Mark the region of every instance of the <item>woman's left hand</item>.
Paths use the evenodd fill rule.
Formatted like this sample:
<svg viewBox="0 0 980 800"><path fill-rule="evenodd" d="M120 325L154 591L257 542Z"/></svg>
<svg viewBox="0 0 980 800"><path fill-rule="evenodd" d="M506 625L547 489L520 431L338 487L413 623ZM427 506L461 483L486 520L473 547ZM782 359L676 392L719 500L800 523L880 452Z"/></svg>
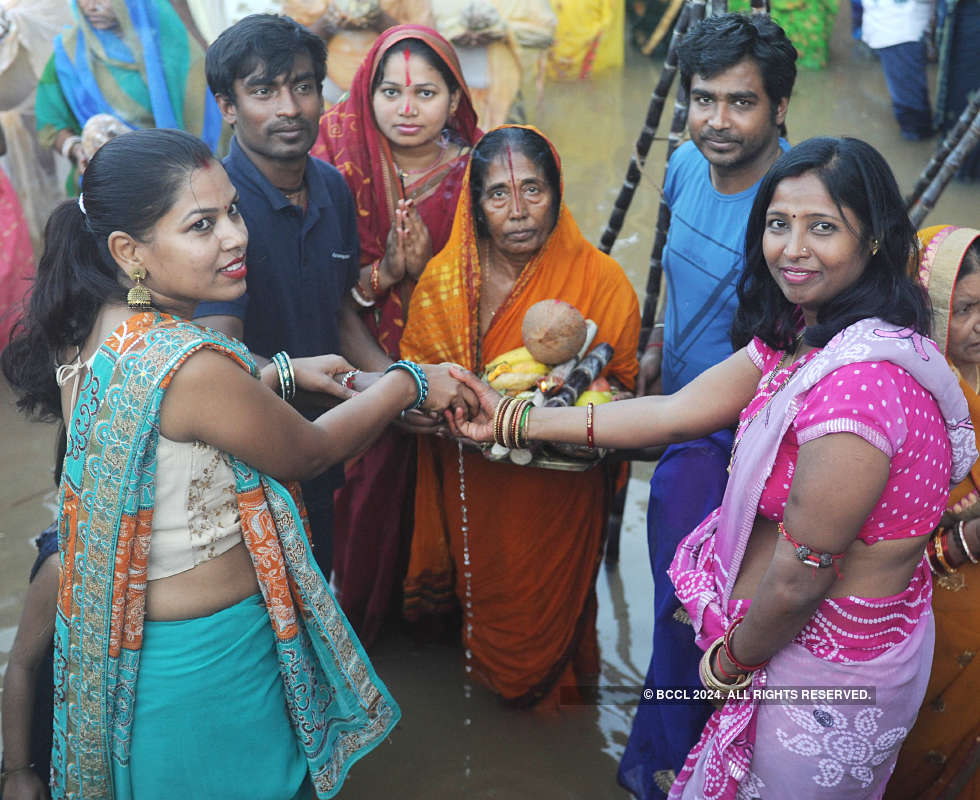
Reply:
<svg viewBox="0 0 980 800"><path fill-rule="evenodd" d="M318 356L291 359L297 387L305 391L323 393L343 400L354 396L358 393L344 386L340 381L345 373L355 369L343 356L331 354Z"/></svg>

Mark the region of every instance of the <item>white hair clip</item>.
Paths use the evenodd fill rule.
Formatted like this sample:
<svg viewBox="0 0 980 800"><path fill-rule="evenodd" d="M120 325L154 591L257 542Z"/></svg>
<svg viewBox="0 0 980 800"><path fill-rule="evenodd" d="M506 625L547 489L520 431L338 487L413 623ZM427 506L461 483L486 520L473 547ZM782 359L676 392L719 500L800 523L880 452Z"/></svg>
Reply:
<svg viewBox="0 0 980 800"><path fill-rule="evenodd" d="M80 210L83 215L87 217L87 215L83 199L83 193L80 193L78 197L77 203Z"/></svg>

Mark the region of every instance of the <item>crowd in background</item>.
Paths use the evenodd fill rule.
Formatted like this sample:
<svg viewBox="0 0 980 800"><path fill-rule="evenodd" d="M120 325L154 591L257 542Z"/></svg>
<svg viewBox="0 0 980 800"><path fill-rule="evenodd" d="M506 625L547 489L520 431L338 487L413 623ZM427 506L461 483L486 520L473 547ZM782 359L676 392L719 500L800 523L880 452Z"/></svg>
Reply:
<svg viewBox="0 0 980 800"><path fill-rule="evenodd" d="M774 784L810 797L914 797L976 791L976 727L967 698L976 684L974 597L980 548L974 425L980 388L980 231L940 225L914 234L888 164L857 139L783 139L797 68L824 68L837 4L772 4L771 16L718 15L696 25L679 50L690 138L671 158L663 190L672 214L661 305L642 352L638 300L619 264L586 241L565 204L560 155L544 133L522 123L548 81L577 80L622 64L626 23L638 40L677 4L498 0L284 1L281 7L217 0L7 0L0 13L0 331L4 372L25 412L65 424L59 461L59 523L44 533L4 690L4 798L234 794L278 798L334 795L352 764L392 732L401 712L365 653L392 620L408 619L418 636L461 642L466 671L514 707L554 708L599 680L595 582L620 466L549 472L486 459L475 442L528 450L534 440L613 449L668 444L651 482L648 525L656 623L647 687L704 685L721 703L639 708L618 778L637 798L770 797ZM855 34L880 58L901 135L916 140L948 132L980 84L977 1L865 2L854 10ZM498 356L520 347L526 311L541 299L563 299L589 318L614 353L604 373L618 401L602 408L548 410L496 393L476 378ZM816 705L811 714L739 695L768 684L876 684L876 709ZM933 46L940 73L934 111L924 74ZM185 746L231 735L221 753ZM978 178L978 147L957 177ZM215 714L213 685L229 693ZM264 751L243 770L240 752ZM860 464L857 477L827 466Z"/></svg>

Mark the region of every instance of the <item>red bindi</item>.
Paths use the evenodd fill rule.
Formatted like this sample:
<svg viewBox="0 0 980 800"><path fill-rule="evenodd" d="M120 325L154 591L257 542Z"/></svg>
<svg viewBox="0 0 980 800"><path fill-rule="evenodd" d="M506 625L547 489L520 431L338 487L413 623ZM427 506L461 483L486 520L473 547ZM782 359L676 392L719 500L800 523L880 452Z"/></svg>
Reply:
<svg viewBox="0 0 980 800"><path fill-rule="evenodd" d="M411 54L410 50L406 47L403 52L405 63L405 85L407 90L411 86L410 65L410 60ZM410 107L408 95L406 93L406 101L404 113L407 114L410 112Z"/></svg>

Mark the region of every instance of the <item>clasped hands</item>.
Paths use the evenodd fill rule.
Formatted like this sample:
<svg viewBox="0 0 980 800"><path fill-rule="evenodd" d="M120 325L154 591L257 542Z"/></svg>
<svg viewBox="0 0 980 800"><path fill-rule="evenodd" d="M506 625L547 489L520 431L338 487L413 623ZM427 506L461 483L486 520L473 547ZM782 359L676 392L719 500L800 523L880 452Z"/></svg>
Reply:
<svg viewBox="0 0 980 800"><path fill-rule="evenodd" d="M420 410L406 412L398 424L405 430L415 433L432 433L480 442L493 441L492 421L500 395L487 384L459 365L445 362L441 364L422 364L428 383L428 397ZM355 391L342 383L344 376L355 369L346 359L338 355L328 355L291 359L297 387L304 391L328 395L341 400L353 397L380 379L383 373L358 373Z"/></svg>

